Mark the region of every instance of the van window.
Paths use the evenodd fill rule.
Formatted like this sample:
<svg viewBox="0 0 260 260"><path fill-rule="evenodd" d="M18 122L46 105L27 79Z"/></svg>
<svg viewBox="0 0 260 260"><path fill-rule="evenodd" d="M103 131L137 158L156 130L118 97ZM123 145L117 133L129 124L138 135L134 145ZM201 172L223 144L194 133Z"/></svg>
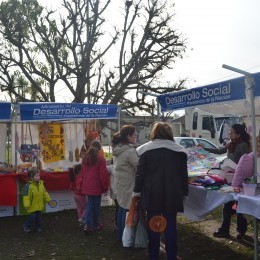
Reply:
<svg viewBox="0 0 260 260"><path fill-rule="evenodd" d="M195 130L197 130L198 118L198 112L194 112L193 117L192 129Z"/></svg>
<svg viewBox="0 0 260 260"><path fill-rule="evenodd" d="M202 129L205 130L209 130L210 131L211 130L211 126L210 117L203 117L202 122Z"/></svg>

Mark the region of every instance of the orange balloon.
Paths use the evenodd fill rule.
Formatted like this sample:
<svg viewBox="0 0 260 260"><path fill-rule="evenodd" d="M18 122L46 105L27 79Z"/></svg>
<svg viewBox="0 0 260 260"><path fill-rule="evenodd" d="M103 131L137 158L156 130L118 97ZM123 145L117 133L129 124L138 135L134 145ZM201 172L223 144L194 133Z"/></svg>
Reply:
<svg viewBox="0 0 260 260"><path fill-rule="evenodd" d="M155 216L151 218L149 222L149 227L152 231L160 233L158 232L164 232L166 228L167 224L167 223L166 219L162 216Z"/></svg>

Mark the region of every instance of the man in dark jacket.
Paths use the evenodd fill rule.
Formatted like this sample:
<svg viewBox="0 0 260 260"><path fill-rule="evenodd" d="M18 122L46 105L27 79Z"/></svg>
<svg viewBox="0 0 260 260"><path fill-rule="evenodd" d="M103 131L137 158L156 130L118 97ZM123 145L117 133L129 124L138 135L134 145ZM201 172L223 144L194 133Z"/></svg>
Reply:
<svg viewBox="0 0 260 260"><path fill-rule="evenodd" d="M175 143L171 127L166 123L160 123L155 124L151 132L150 137L151 141L137 148L137 152L140 157L135 181L134 196L141 195L141 203L146 211L149 225L148 230L149 243L148 247L150 260L155 260L159 259L160 238L160 232L153 227L153 220L160 216L160 219L166 220L165 240L167 260L175 260L177 257L177 226L176 224L177 212L183 212L183 197L188 195L188 182L187 159L187 154L185 148Z"/></svg>

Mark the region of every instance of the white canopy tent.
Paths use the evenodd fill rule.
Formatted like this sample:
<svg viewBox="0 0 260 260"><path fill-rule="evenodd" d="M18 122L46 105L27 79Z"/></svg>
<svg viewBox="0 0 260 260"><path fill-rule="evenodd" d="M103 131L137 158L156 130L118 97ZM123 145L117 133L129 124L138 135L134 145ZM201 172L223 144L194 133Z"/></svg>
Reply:
<svg viewBox="0 0 260 260"><path fill-rule="evenodd" d="M61 123L64 137L64 145L66 151L65 158L62 160L43 164L44 168L66 168L71 167L72 163L76 163L74 155L72 162L69 156L69 150L74 152L76 148L80 148L84 144L86 120L99 119L119 119L118 105L109 104L95 104L73 103L30 102L29 102L25 103L18 103L15 107L15 115L13 119L12 139L16 141L12 143L12 151L15 151L15 156L13 156L13 164L16 166L23 163L18 155L18 151L21 143L32 144L37 144L40 142L39 137L39 125L45 122L52 123Z"/></svg>
<svg viewBox="0 0 260 260"><path fill-rule="evenodd" d="M169 111L173 111L189 107L193 108L197 107L208 112L222 114L231 114L244 116L248 116L247 127L252 137L252 143L254 155L254 175L256 180L260 169L260 158L257 158L256 145L256 138L260 130L260 73L251 74L225 65L223 67L246 75L246 77L241 77L205 86L162 95L157 97L157 101L160 103L162 112ZM258 259L258 228L256 219L254 219L254 248L255 250L254 259Z"/></svg>

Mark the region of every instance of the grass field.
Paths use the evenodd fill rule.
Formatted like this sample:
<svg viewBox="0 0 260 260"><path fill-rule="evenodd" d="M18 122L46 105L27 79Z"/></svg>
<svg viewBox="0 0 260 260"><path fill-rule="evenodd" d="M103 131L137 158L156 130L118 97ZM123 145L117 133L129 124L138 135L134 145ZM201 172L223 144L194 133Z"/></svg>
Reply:
<svg viewBox="0 0 260 260"><path fill-rule="evenodd" d="M101 222L104 223L104 229L93 234L86 236L78 225L75 209L61 212L45 214L43 216L44 232L40 233L32 233L26 234L23 232L22 225L25 220L26 216L8 217L0 219L0 260L19 259L49 259L53 260L60 259L113 260L143 260L148 259L147 249L127 249L123 248L116 239L114 228L114 206L101 207ZM181 217L178 218L178 237L180 253L183 259L189 260L230 259L242 260L253 259L253 242L251 237L248 237L248 241L238 241L234 238L229 240L225 239L218 239L211 237L215 227L219 225L220 215L219 209L213 215L209 215L204 221L192 223L185 218ZM163 251L159 259L166 259Z"/></svg>

